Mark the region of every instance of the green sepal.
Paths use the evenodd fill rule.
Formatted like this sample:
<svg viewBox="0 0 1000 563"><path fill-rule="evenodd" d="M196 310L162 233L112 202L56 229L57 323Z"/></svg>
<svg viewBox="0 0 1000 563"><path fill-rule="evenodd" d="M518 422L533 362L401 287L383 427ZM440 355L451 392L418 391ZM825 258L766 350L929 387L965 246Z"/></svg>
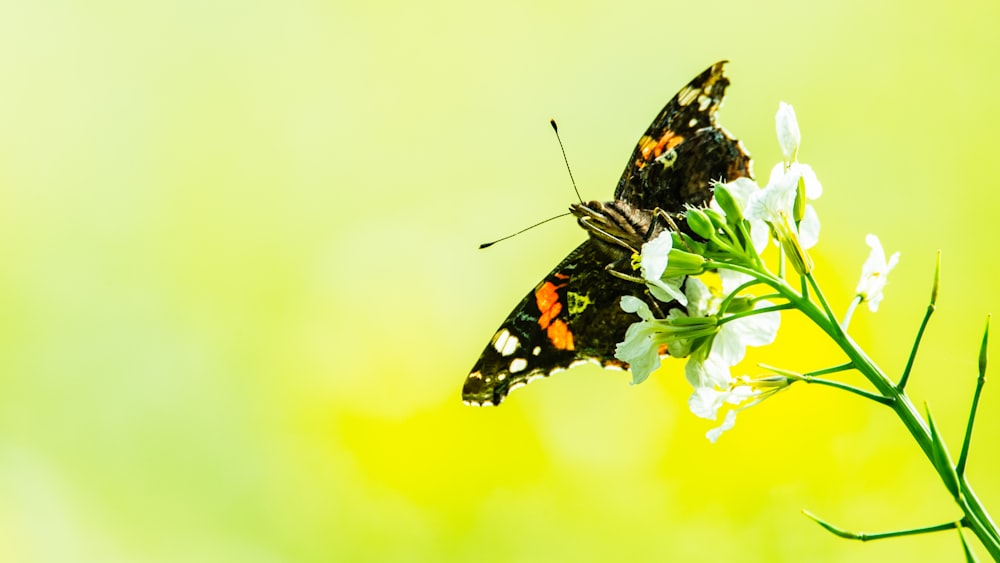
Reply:
<svg viewBox="0 0 1000 563"><path fill-rule="evenodd" d="M708 246L705 242L696 240L687 234L682 232L673 233L674 240L673 249L685 249L689 252L697 255L704 256Z"/></svg>
<svg viewBox="0 0 1000 563"><path fill-rule="evenodd" d="M704 269L705 259L701 256L673 248L669 251L667 265L662 278L669 278L681 276L698 275L704 273Z"/></svg>

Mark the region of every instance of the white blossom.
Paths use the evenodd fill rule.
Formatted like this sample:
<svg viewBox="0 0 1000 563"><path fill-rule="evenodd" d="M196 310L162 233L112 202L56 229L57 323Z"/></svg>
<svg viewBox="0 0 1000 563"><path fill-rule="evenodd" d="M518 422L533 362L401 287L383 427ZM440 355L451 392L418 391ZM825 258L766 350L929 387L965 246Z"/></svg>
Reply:
<svg viewBox="0 0 1000 563"><path fill-rule="evenodd" d="M643 244L641 251L640 264L642 274L648 285L652 294L661 301L668 302L676 300L683 305L687 303L685 295L679 288L684 281L684 277L672 277L665 280L662 277L667 267L669 254L673 246L673 240L670 231L664 231L654 239Z"/></svg>
<svg viewBox="0 0 1000 563"><path fill-rule="evenodd" d="M878 237L873 234L868 234L865 241L871 248L870 254L862 268L862 274L857 286L856 292L863 302L867 302L871 312L877 312L879 304L883 298L883 291L888 281L888 274L897 264L900 256L899 252L894 253L888 260Z"/></svg>

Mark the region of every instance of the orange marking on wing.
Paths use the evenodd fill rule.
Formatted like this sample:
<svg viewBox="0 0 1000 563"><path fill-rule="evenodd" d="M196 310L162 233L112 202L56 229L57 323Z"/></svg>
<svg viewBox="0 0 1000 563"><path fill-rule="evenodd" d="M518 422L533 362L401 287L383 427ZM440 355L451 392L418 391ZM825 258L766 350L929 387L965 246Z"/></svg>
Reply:
<svg viewBox="0 0 1000 563"><path fill-rule="evenodd" d="M562 311L562 305L559 301L558 289L565 287L565 284L557 285L547 281L538 288L535 293L536 303L541 314L538 323L542 329L547 329L552 321Z"/></svg>
<svg viewBox="0 0 1000 563"><path fill-rule="evenodd" d="M551 344L558 349L563 350L573 350L574 346L573 335L564 321L556 318L547 329L547 335Z"/></svg>
<svg viewBox="0 0 1000 563"><path fill-rule="evenodd" d="M654 138L646 136L641 138L639 143L642 162L647 162L658 157L665 152L680 144L684 140L683 136L677 135L667 130L661 138Z"/></svg>
<svg viewBox="0 0 1000 563"><path fill-rule="evenodd" d="M551 344L559 350L574 350L573 335L565 321L556 318L564 307L559 298L559 290L566 287L567 283L557 284L547 280L537 288L535 292L536 303L541 314L538 320L539 326L545 331ZM558 273L554 276L561 280L569 280L569 275Z"/></svg>

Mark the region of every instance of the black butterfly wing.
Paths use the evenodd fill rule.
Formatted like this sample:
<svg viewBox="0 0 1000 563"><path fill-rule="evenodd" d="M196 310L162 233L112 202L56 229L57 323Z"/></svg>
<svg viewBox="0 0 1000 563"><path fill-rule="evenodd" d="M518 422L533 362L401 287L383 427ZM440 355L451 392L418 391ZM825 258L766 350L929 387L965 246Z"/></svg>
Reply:
<svg viewBox="0 0 1000 563"><path fill-rule="evenodd" d="M613 211L607 223L603 217L590 224L580 223L593 235L557 266L515 308L494 335L464 383L463 398L468 405L498 405L512 389L585 361L608 367L628 367L614 357L614 349L636 317L620 310L620 297L632 294L652 304L642 285L609 274L605 266L622 263L622 250L596 234L611 233L633 250L655 233L649 223L655 209L680 214L686 205L701 206L711 199L711 183L716 180L729 181L741 177L752 177L751 160L742 145L717 124L716 115L729 84L722 60L708 68L677 93L666 105L642 136L615 190L615 201L608 204L591 203L583 206L594 210Z"/></svg>
<svg viewBox="0 0 1000 563"><path fill-rule="evenodd" d="M726 61L720 61L705 70L677 93L664 107L640 139L620 179L614 197L640 209L660 209L675 213L683 212L685 205L698 206L706 204L711 198L711 183L716 180L730 181L740 177L752 177L751 159L740 143L718 125L716 114L723 101L730 80L723 74Z"/></svg>
<svg viewBox="0 0 1000 563"><path fill-rule="evenodd" d="M628 326L637 320L636 315L621 311L620 300L623 295L634 295L646 299L644 285L615 277L607 272L608 256L590 239L578 247L549 274L517 305L492 338L463 384L463 400L468 405L498 405L510 391L540 377L544 377L584 362L591 362L607 367L626 368L626 364L614 357L615 345L623 338Z"/></svg>

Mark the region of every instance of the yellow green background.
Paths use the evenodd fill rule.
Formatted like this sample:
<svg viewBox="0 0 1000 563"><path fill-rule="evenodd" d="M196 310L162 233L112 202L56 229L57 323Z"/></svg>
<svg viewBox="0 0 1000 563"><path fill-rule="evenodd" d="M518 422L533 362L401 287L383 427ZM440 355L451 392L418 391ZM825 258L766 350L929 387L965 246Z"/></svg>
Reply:
<svg viewBox="0 0 1000 563"><path fill-rule="evenodd" d="M944 251L942 295L909 389L918 405L926 400L957 453L974 384L977 349L985 314L998 308L998 79L1000 6L995 2L369 2L27 2L0 2L0 560L13 562L638 561L958 561L962 554L954 532L865 544L834 538L801 515L803 507L850 529L876 531L936 523L960 517L930 466L887 409L829 389L799 386L741 415L737 427L712 446L703 437L710 424L686 412L687 387L678 361L634 388L621 373L583 367L518 391L499 409L473 409L460 404L461 381L512 306L585 235L567 218L483 252L476 245L564 211L574 197L547 119L556 117L584 199L608 199L634 143L667 98L710 63L728 57L732 86L720 120L750 148L761 180L779 157L772 120L780 100L795 105L804 137L800 154L824 182L817 270L838 311L849 301L872 231L902 256L878 315L858 312L852 333L889 372L899 373L927 301L936 250ZM1000 388L986 385L969 475L987 505L1000 512ZM739 372L764 362L802 371L839 363L841 357L801 320L786 314L777 345L754 352Z"/></svg>

